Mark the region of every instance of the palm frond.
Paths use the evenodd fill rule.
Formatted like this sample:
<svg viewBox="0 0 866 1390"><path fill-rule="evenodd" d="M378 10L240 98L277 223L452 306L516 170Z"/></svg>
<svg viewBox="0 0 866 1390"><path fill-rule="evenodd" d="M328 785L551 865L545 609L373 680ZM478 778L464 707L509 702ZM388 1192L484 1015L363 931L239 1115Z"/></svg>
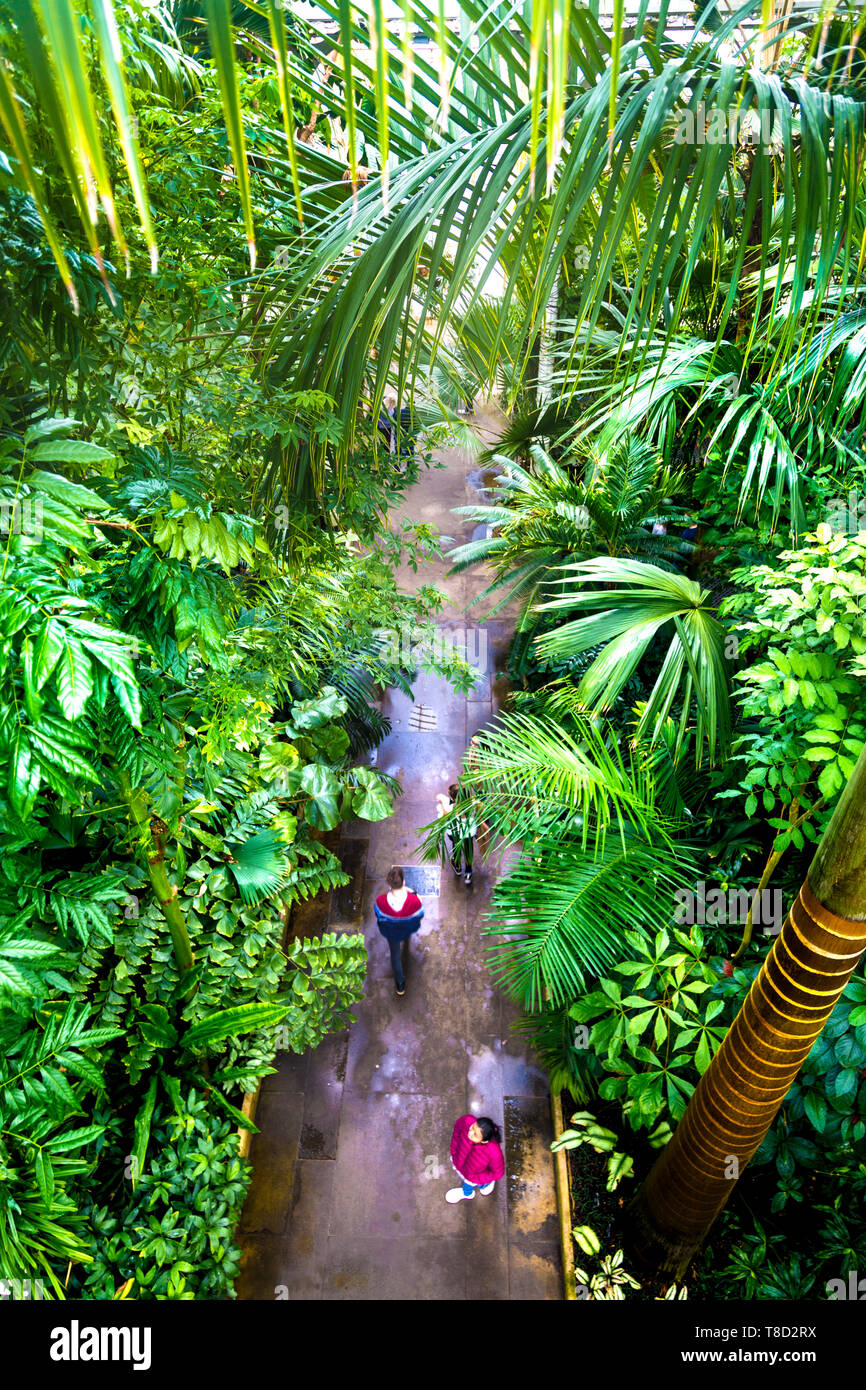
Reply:
<svg viewBox="0 0 866 1390"><path fill-rule="evenodd" d="M626 952L625 933L630 930L652 935L670 925L675 889L691 886L695 868L679 845L674 855L670 846L627 834L621 839L611 839L594 853L569 845L524 854L518 866L497 883L483 935L500 938L487 952L495 981L530 1012L543 1009L546 995L556 1008L585 993L590 977L600 977Z"/></svg>
<svg viewBox="0 0 866 1390"><path fill-rule="evenodd" d="M710 593L691 580L640 561L599 558L560 566L563 593L538 605L542 611L569 609L587 610L589 616L567 622L537 639L539 649L545 656L571 656L601 643L605 645L582 679L578 692L588 708L600 713L609 710L650 649L655 637L669 626L673 628L661 669L636 727L635 736L655 742L676 701L681 710L678 752L683 747L693 701L696 713L696 758L706 749L712 761L723 755L730 737L730 693L724 654L724 628L709 605Z"/></svg>
<svg viewBox="0 0 866 1390"><path fill-rule="evenodd" d="M674 823L658 811L652 772L629 750L623 753L598 724L575 710L570 731L543 712L504 713L480 734L460 781L469 799L461 813L488 824L504 846L522 844L526 847L547 840L554 844L570 838L578 840L582 847L604 844L610 827L615 827L621 841L629 831L644 835L652 828L662 842L673 843ZM446 817L427 826L421 852L428 858L438 857L451 818Z"/></svg>
<svg viewBox="0 0 866 1390"><path fill-rule="evenodd" d="M285 845L275 830L263 830L241 843L229 845L230 855L228 867L237 884L243 901L249 905L258 903L277 892L285 880L288 868Z"/></svg>

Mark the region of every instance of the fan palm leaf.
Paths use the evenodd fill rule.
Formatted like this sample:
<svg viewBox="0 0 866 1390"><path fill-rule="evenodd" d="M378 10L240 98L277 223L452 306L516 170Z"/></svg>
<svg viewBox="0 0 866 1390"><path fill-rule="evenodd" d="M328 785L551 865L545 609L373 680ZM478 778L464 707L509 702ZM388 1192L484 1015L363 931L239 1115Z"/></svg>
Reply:
<svg viewBox="0 0 866 1390"><path fill-rule="evenodd" d="M696 724L696 759L706 751L713 762L724 753L730 737L730 694L724 655L724 628L709 605L710 593L688 578L635 560L598 558L559 566L559 574L569 592L538 605L543 610L590 610L588 616L567 622L536 640L542 655L556 657L574 656L601 643L605 647L587 670L577 690L589 709L599 713L609 710L658 635L666 627L673 626L663 664L636 726L635 737L655 743L676 702L681 707L677 752L682 751L693 712Z"/></svg>
<svg viewBox="0 0 866 1390"><path fill-rule="evenodd" d="M236 882L243 901L248 905L253 905L276 893L284 882L288 869L284 843L275 830L263 830L240 844L229 845L230 856L228 866Z"/></svg>

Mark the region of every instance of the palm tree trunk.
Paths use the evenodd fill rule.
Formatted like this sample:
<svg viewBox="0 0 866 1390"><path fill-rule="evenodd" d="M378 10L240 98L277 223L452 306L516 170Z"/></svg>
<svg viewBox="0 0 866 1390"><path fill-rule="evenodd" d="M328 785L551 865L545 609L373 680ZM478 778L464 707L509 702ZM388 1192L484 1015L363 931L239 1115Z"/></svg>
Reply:
<svg viewBox="0 0 866 1390"><path fill-rule="evenodd" d="M645 1264L677 1279L681 1278L771 1124L801 1066L832 1011L866 947L866 753L864 749L818 847L807 878L743 1006L694 1093L677 1130L633 1202L630 1214L634 1254Z"/></svg>

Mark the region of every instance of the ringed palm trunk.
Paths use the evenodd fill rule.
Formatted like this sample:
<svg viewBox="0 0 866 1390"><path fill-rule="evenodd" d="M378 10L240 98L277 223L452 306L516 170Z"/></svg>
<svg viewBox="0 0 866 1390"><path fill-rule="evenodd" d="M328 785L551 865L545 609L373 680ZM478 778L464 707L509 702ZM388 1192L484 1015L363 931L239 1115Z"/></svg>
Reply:
<svg viewBox="0 0 866 1390"><path fill-rule="evenodd" d="M645 1265L679 1279L732 1194L736 1182L764 1137L801 1066L823 1028L866 947L866 753L864 749L818 848L807 878L745 1002L694 1093L673 1138L656 1163L630 1208L633 1252Z"/></svg>

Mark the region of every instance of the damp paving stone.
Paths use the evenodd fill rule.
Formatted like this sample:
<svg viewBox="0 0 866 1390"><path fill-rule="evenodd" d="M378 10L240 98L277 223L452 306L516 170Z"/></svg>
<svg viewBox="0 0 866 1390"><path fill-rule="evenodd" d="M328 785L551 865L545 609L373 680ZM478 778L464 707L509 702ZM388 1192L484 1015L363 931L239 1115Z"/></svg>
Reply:
<svg viewBox="0 0 866 1390"><path fill-rule="evenodd" d="M557 1244L557 1226L555 1205L551 1201L551 1167L550 1144L553 1138L549 1096L521 1096L504 1097L504 1135L510 1234L535 1243Z"/></svg>
<svg viewBox="0 0 866 1390"><path fill-rule="evenodd" d="M313 1125L305 1123L302 1128L299 1145L299 1158L315 1160L334 1156L325 1153L325 1135Z"/></svg>
<svg viewBox="0 0 866 1390"><path fill-rule="evenodd" d="M342 1105L342 1095L349 1041L348 1030L329 1035L310 1055L298 1155L300 1159L319 1160L336 1158Z"/></svg>
<svg viewBox="0 0 866 1390"><path fill-rule="evenodd" d="M240 1232L278 1235L285 1231L291 1204L295 1165L303 1120L304 1094L300 1092L262 1091L257 1110L256 1122L260 1131L254 1138L251 1150L255 1179L248 1192L239 1227Z"/></svg>
<svg viewBox="0 0 866 1390"><path fill-rule="evenodd" d="M534 1244L512 1239L509 1249L509 1297L511 1301L559 1301L562 1297L562 1281L560 1247L557 1243Z"/></svg>
<svg viewBox="0 0 866 1390"><path fill-rule="evenodd" d="M301 1267L294 1265L287 1266L287 1251L285 1238L263 1235L246 1235L241 1242L241 1263L235 1290L239 1301L265 1301L273 1305L274 1300L307 1301L319 1300L322 1296L322 1261L308 1261Z"/></svg>
<svg viewBox="0 0 866 1390"><path fill-rule="evenodd" d="M386 1236L352 1237L329 1240L328 1263L323 1282L323 1298L328 1301L463 1301L465 1297L466 1240L464 1235L442 1235L397 1233L398 1227Z"/></svg>

